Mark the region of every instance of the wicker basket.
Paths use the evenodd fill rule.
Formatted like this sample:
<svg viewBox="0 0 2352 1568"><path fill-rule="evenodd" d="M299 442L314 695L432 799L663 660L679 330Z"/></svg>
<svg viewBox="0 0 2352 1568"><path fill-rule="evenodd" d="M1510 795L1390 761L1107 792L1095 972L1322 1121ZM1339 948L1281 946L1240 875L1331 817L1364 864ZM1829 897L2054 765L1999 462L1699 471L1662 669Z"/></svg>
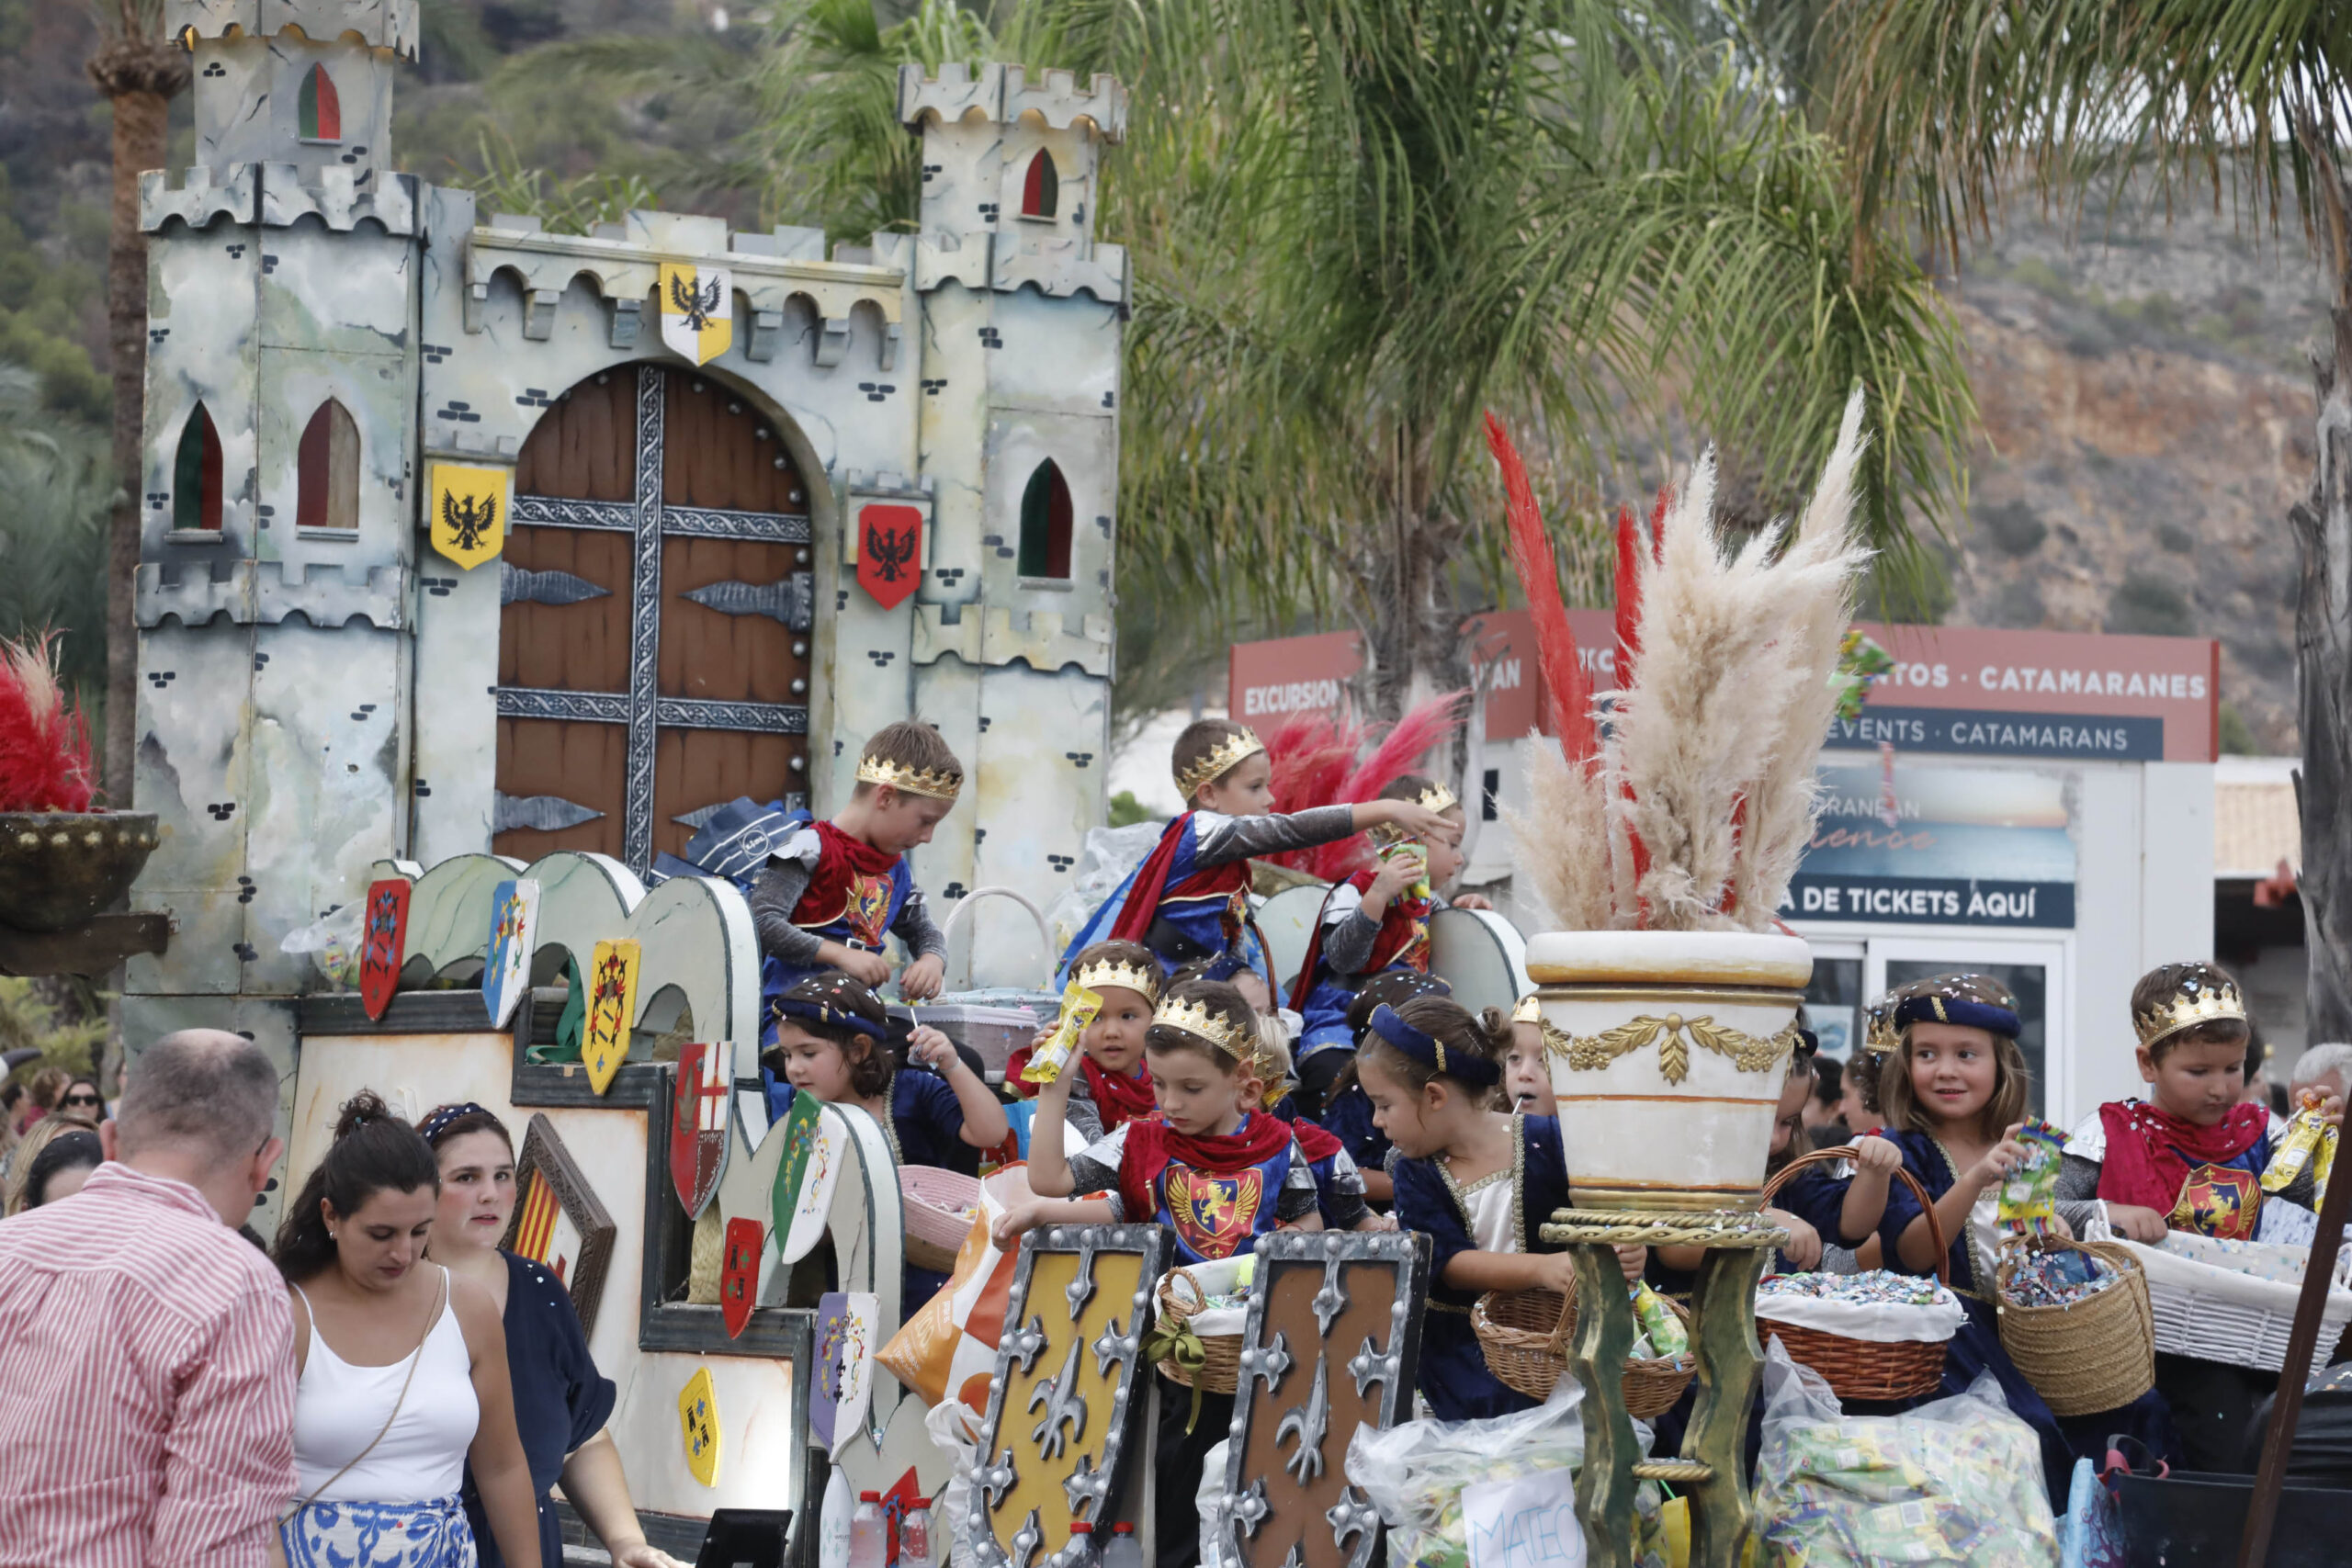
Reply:
<svg viewBox="0 0 2352 1568"><path fill-rule="evenodd" d="M1471 1309L1472 1325L1489 1370L1504 1385L1538 1401L1548 1400L1562 1372L1577 1322L1576 1297L1543 1289L1483 1293ZM1625 1408L1635 1418L1652 1419L1673 1408L1695 1374L1695 1359L1688 1353L1675 1358L1629 1359L1623 1363L1623 1393ZM1692 1321L1689 1310L1679 1303L1661 1297L1689 1330Z"/></svg>
<svg viewBox="0 0 2352 1568"><path fill-rule="evenodd" d="M951 1274L982 1203L978 1179L940 1168L909 1165L899 1168L905 1227L904 1256L910 1266Z"/></svg>
<svg viewBox="0 0 2352 1568"><path fill-rule="evenodd" d="M1239 1356L1245 1335L1238 1334L1199 1336L1205 1353L1197 1385L1204 1392L1230 1394L1237 1391ZM1182 1327L1193 1317L1209 1309L1194 1278L1180 1267L1162 1276L1158 1288L1159 1319L1163 1326ZM1172 1381L1185 1387L1196 1386L1192 1373L1170 1358L1158 1361L1159 1370Z"/></svg>
<svg viewBox="0 0 2352 1568"><path fill-rule="evenodd" d="M2146 1273L2127 1247L2109 1242L2077 1243L2051 1235L2039 1245L2086 1252L2119 1278L2116 1283L2069 1305L2024 1305L2011 1303L2007 1290L2015 1260L2002 1260L1996 1273L1998 1325L2002 1344L2023 1375L2056 1416L2065 1417L2100 1413L2126 1406L2154 1386L2154 1328Z"/></svg>
<svg viewBox="0 0 2352 1568"><path fill-rule="evenodd" d="M1863 1341L1797 1325L1770 1321L1758 1325L1758 1333L1779 1337L1791 1359L1820 1374L1841 1401L1903 1401L1924 1397L1939 1388L1947 1347L1945 1341ZM1906 1169L1894 1172L1920 1203L1935 1249L1937 1280L1949 1288L1949 1247L1930 1198ZM1763 1193L1766 1204L1800 1170L1810 1165L1832 1163L1850 1156L1844 1147L1812 1151L1792 1161L1767 1181Z"/></svg>
<svg viewBox="0 0 2352 1568"><path fill-rule="evenodd" d="M2206 1241L2189 1233L2175 1232L2160 1247L2123 1242L2146 1273L2157 1351L2276 1372L2281 1369L2301 1293L2300 1280L2253 1278L2197 1260L2192 1253ZM2317 1344L2329 1345L2352 1335L2352 1297L2340 1274L2326 1294Z"/></svg>

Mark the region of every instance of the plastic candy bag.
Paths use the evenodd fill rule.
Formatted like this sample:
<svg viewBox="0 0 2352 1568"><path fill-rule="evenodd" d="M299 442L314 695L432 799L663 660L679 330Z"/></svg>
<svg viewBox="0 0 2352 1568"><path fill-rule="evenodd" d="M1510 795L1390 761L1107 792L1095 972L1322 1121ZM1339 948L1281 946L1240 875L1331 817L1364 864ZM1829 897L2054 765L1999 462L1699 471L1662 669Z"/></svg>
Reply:
<svg viewBox="0 0 2352 1568"><path fill-rule="evenodd" d="M2306 1090L2283 1138L2260 1180L2265 1192L2278 1193L2292 1184L2307 1168L2312 1169L2320 1193L2324 1191L2336 1149L2339 1130L2322 1122L2323 1101L2314 1092Z"/></svg>
<svg viewBox="0 0 2352 1568"><path fill-rule="evenodd" d="M1763 1438L1755 1497L1765 1547L1758 1568L1875 1568L1882 1563L1938 1562L1962 1568L2044 1568L2057 1560L2057 1541L2035 1433L2010 1413L1995 1379L1982 1375L1969 1391L1894 1416L1847 1416L1820 1375L1793 1362L1776 1337L1766 1353Z"/></svg>
<svg viewBox="0 0 2352 1568"><path fill-rule="evenodd" d="M2003 1228L2013 1235L2039 1236L2050 1234L2065 1134L2044 1121L2029 1121L2021 1126L2016 1137L2026 1152L2026 1158L2005 1177L1998 1189L1996 1220Z"/></svg>
<svg viewBox="0 0 2352 1568"><path fill-rule="evenodd" d="M279 942L282 953L311 954L320 973L338 989L352 990L358 983L361 925L366 900L353 899L333 908L316 921L288 932Z"/></svg>
<svg viewBox="0 0 2352 1568"><path fill-rule="evenodd" d="M1062 997L1057 1022L1053 1033L1034 1048L1020 1075L1023 1082L1038 1086L1057 1081L1078 1051L1080 1039L1099 1013L1102 1000L1100 994L1071 978L1067 984Z"/></svg>

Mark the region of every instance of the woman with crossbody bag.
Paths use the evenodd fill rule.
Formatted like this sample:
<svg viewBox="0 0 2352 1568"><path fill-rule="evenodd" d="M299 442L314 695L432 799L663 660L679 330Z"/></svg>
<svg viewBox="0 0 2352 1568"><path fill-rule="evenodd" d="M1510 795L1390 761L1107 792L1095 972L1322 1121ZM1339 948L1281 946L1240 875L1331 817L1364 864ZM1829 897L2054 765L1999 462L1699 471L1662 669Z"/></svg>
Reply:
<svg viewBox="0 0 2352 1568"><path fill-rule="evenodd" d="M503 1558L514 1568L542 1568L529 1473L515 1427L503 1323L481 1288L423 1259L438 1198L437 1161L417 1132L364 1089L343 1107L332 1145L288 1210L273 1254L293 1293L299 1376L294 1432L300 1500L280 1525L281 1562L297 1568L474 1568L478 1550L458 1493L469 1461Z"/></svg>

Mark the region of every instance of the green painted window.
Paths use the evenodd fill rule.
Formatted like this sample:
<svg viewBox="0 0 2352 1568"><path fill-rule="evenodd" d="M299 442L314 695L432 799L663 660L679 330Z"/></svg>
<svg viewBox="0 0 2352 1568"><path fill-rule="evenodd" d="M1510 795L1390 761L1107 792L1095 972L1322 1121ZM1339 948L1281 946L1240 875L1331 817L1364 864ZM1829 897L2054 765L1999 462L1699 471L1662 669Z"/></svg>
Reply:
<svg viewBox="0 0 2352 1568"><path fill-rule="evenodd" d="M1035 156L1026 173L1022 210L1023 217L1053 218L1057 213L1058 179L1057 171L1050 152L1040 150Z"/></svg>
<svg viewBox="0 0 2352 1568"><path fill-rule="evenodd" d="M1072 501L1069 487L1057 464L1048 458L1037 467L1027 484L1023 500L1017 568L1022 577L1067 580L1071 576Z"/></svg>
<svg viewBox="0 0 2352 1568"><path fill-rule="evenodd" d="M221 528L222 458L220 444L213 421L201 402L198 403L187 419L175 451L173 493L173 525L175 530L218 531Z"/></svg>
<svg viewBox="0 0 2352 1568"><path fill-rule="evenodd" d="M322 66L313 65L303 79L299 97L300 136L304 141L341 141L339 96L331 78Z"/></svg>

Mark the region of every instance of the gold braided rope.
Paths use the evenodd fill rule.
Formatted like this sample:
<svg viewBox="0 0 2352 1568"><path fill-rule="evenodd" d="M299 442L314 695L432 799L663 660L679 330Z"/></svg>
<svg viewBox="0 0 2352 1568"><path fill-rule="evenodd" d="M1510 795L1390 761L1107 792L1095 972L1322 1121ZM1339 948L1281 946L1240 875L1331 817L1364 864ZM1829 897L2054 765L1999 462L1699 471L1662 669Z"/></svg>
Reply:
<svg viewBox="0 0 2352 1568"><path fill-rule="evenodd" d="M1655 1460L1638 1461L1632 1466L1631 1472L1635 1479L1649 1479L1676 1483L1696 1484L1711 1481L1714 1475L1714 1466L1704 1462L1686 1460Z"/></svg>
<svg viewBox="0 0 2352 1568"><path fill-rule="evenodd" d="M1555 1219L1540 1227L1542 1239L1555 1244L1690 1246L1728 1249L1777 1248L1788 1244L1789 1234L1757 1213L1731 1211L1704 1212L1684 1214L1654 1212L1570 1209L1556 1212Z"/></svg>

